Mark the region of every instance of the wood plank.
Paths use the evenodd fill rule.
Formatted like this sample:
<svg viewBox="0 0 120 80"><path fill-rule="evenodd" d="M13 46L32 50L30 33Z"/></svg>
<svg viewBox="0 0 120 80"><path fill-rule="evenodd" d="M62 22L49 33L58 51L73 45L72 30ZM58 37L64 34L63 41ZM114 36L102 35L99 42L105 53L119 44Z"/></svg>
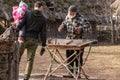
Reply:
<svg viewBox="0 0 120 80"><path fill-rule="evenodd" d="M48 47L55 48L62 48L60 49L69 48L76 49L80 49L80 47L84 47L89 46L90 43L95 44L97 43L97 40L93 40L83 39L74 39L76 40L72 39L74 40L68 39L70 40L64 39L57 39L57 40L56 44L48 44ZM70 43L68 44L65 43ZM54 39L53 38L53 40L54 40Z"/></svg>

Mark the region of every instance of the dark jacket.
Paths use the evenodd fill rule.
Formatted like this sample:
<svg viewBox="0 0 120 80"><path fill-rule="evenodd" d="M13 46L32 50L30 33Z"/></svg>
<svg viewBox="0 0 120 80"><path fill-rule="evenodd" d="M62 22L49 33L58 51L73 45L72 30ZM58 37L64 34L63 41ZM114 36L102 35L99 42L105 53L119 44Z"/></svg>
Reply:
<svg viewBox="0 0 120 80"><path fill-rule="evenodd" d="M41 12L37 10L32 10L34 11L28 11L25 15L24 17L20 22L17 27L19 30L25 25L26 27L25 34L25 38L32 38L39 39L39 35L40 35L41 43L42 41L42 46L45 46L46 44L46 19Z"/></svg>

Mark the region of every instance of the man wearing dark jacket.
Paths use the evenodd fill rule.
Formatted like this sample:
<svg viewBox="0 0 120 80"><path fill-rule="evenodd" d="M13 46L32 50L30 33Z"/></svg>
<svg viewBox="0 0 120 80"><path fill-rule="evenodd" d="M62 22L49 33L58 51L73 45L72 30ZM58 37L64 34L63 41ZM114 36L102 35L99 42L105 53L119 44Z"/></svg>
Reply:
<svg viewBox="0 0 120 80"><path fill-rule="evenodd" d="M37 46L38 46L38 41L40 41L39 39L41 39L42 45L42 47L43 51L46 45L46 19L43 15L42 13L43 7L42 3L38 1L38 3L37 1L34 5L34 10L32 11L28 11L25 15L23 19L21 21L17 27L19 30L24 26L25 26L25 40L22 44L20 50L20 59L23 53L25 48L27 49L27 63L24 75L24 80L29 80L31 73L33 65L34 59L35 54ZM40 38L39 37L40 34Z"/></svg>

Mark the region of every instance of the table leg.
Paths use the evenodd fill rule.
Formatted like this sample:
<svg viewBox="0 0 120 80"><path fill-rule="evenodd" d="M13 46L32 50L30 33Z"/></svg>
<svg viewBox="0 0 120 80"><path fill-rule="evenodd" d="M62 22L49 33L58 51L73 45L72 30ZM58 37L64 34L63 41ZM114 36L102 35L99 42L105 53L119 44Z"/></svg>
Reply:
<svg viewBox="0 0 120 80"><path fill-rule="evenodd" d="M60 59L58 60L62 63L56 67L50 74L52 74L54 72L62 65L66 68L69 73L72 74L73 77L77 80L77 78L68 68L66 64L63 63L67 61L67 59L63 62L61 62L60 58L57 57L57 55L53 55L58 59Z"/></svg>
<svg viewBox="0 0 120 80"><path fill-rule="evenodd" d="M58 49L57 50L58 53L62 59L63 60L65 60L61 54L60 53Z"/></svg>
<svg viewBox="0 0 120 80"><path fill-rule="evenodd" d="M78 78L81 72L82 72L86 79L88 79L87 76L82 68L81 64L80 63L80 54L76 54L76 52L73 53L70 57L66 59L63 59L63 56L62 58L58 49L55 49L53 53L51 53L52 55L50 64L47 72L44 78L44 80L46 80L47 76L51 75L52 73L56 71L59 67L63 65L66 69L75 79L76 80L78 80ZM68 65L76 59L77 57L78 61L78 66L79 64L78 71L77 76L76 76L71 72L67 66ZM52 66L55 56L56 58L60 63L55 69L51 71ZM67 64L65 64L67 60L71 58L72 56L76 55L74 59L70 62ZM56 55L58 53L62 59L63 60L65 61L62 62L60 58Z"/></svg>
<svg viewBox="0 0 120 80"><path fill-rule="evenodd" d="M78 59L78 69L77 78L79 78L79 76L82 72L83 74L87 80L88 80L88 78L83 69L81 64L80 63L80 55L79 55L77 59ZM81 53L81 51L80 49L79 54ZM76 54L76 56L77 56L77 55Z"/></svg>
<svg viewBox="0 0 120 80"><path fill-rule="evenodd" d="M50 71L51 73L52 64L52 60L51 60L48 70L44 78L44 80L46 80L46 79L49 74Z"/></svg>
<svg viewBox="0 0 120 80"><path fill-rule="evenodd" d="M72 55L63 62L61 62L61 60L58 56L54 54L55 57L59 60L61 64L56 67L50 74L51 74L56 71L59 67L63 65L70 74L77 80L78 78L68 69L67 65L68 65L78 57L76 56L70 63L66 64L65 63L69 58L76 54L75 52L73 55ZM79 53L78 55L80 55Z"/></svg>
<svg viewBox="0 0 120 80"><path fill-rule="evenodd" d="M60 62L62 63L58 65L50 74L52 74L54 72L61 66L69 59L77 53L75 53L73 54L68 58L63 61L65 62L61 62L61 61L57 56L58 55L52 54L58 59L59 59ZM73 61L76 60L74 59L78 57L75 57L72 61L67 64L65 65L68 65ZM78 53L78 55L79 55L79 54Z"/></svg>
<svg viewBox="0 0 120 80"><path fill-rule="evenodd" d="M44 80L46 80L46 79L49 75L51 71L52 66L54 59L54 56L52 54L53 57L51 57L50 64L47 72L44 78ZM54 51L54 53L56 53L56 49L52 51ZM48 48L47 48L49 52L50 52Z"/></svg>
<svg viewBox="0 0 120 80"><path fill-rule="evenodd" d="M81 71L81 67L82 67L80 63L80 55L81 51L79 51L79 54L77 58L78 62L78 67L77 65L78 69L76 73L78 79L79 78ZM77 55L76 54L76 56L77 56Z"/></svg>
<svg viewBox="0 0 120 80"><path fill-rule="evenodd" d="M82 68L81 69L81 70L86 79L89 80L89 79Z"/></svg>

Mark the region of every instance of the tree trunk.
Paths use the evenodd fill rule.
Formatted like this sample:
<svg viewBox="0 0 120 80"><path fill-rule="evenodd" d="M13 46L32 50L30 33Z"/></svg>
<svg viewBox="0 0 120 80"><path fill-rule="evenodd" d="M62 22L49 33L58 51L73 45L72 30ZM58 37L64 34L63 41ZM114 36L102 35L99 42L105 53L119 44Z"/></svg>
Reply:
<svg viewBox="0 0 120 80"><path fill-rule="evenodd" d="M111 43L114 44L115 42L115 22L112 18L112 15L111 18Z"/></svg>

